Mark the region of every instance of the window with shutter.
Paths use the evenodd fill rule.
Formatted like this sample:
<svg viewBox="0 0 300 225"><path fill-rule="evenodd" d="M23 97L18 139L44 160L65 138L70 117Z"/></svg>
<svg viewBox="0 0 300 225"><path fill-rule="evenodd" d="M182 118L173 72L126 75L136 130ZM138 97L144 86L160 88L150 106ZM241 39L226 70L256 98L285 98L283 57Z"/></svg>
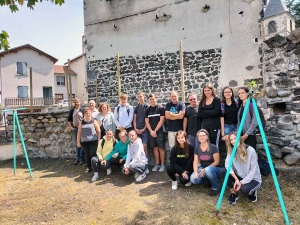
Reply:
<svg viewBox="0 0 300 225"><path fill-rule="evenodd" d="M56 82L58 86L65 86L65 76L56 76Z"/></svg>
<svg viewBox="0 0 300 225"><path fill-rule="evenodd" d="M276 21L275 23L275 21L271 21L270 23L269 21L268 28L268 32L269 34L274 33L278 32L277 31Z"/></svg>
<svg viewBox="0 0 300 225"><path fill-rule="evenodd" d="M18 98L28 98L28 86L18 86Z"/></svg>
<svg viewBox="0 0 300 225"><path fill-rule="evenodd" d="M22 75L27 75L27 63L25 62L17 62L17 74Z"/></svg>

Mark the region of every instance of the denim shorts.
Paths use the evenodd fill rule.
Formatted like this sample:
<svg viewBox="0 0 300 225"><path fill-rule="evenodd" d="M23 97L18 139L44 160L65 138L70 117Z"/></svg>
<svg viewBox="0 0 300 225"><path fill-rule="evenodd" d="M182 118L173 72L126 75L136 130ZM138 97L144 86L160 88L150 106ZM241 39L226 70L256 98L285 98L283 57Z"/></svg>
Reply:
<svg viewBox="0 0 300 225"><path fill-rule="evenodd" d="M231 124L224 124L224 133L225 135L229 135L231 131L232 133L233 131L236 132L237 130L237 125Z"/></svg>
<svg viewBox="0 0 300 225"><path fill-rule="evenodd" d="M141 138L143 144L147 144L148 143L149 131L146 129L142 134L138 134L138 137Z"/></svg>

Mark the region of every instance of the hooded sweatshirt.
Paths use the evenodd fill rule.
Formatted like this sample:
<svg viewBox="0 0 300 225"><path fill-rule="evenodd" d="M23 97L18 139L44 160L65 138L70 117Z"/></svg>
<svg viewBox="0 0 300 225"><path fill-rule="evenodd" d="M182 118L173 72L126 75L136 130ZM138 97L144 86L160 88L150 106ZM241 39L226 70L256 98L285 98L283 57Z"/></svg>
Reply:
<svg viewBox="0 0 300 225"><path fill-rule="evenodd" d="M106 136L104 136L103 139L102 139L98 142L97 155L100 160L105 159L107 156L113 149L114 142L118 142L117 141L113 136L109 142L106 138ZM104 139L105 141L105 142L103 146L103 149L102 147L102 143Z"/></svg>
<svg viewBox="0 0 300 225"><path fill-rule="evenodd" d="M132 124L134 112L132 105L131 107L128 103L125 106L121 106L120 104L115 108L114 113L114 122L117 128L120 127L128 128L132 127ZM119 107L119 111L118 113L118 109ZM127 110L128 108L129 112Z"/></svg>
<svg viewBox="0 0 300 225"><path fill-rule="evenodd" d="M131 166L136 167L144 167L147 163L148 165L148 160L145 154L144 149L142 142L140 138L137 138L133 143L129 143L127 152L127 156L126 161L124 166L127 167Z"/></svg>
<svg viewBox="0 0 300 225"><path fill-rule="evenodd" d="M126 160L127 152L128 145L130 141L129 142L129 138L127 138L127 140L125 144L121 141L118 142L115 146L113 150L106 156L106 160L111 160L112 156L117 153L120 155L117 155L125 160Z"/></svg>

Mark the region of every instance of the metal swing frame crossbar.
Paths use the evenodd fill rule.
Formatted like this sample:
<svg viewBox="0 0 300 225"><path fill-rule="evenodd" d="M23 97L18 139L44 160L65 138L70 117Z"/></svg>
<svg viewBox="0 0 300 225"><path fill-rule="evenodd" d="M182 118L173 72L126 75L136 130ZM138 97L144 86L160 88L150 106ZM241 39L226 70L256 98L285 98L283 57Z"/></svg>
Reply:
<svg viewBox="0 0 300 225"><path fill-rule="evenodd" d="M24 153L26 160L29 172L31 177L33 177L33 176L29 160L25 144L22 132L17 114L17 111L20 110L24 110L27 108L17 108L15 109L6 109L1 111L6 112L13 112L13 147L14 153L13 151L14 159L13 161L14 165L14 174L16 174L16 123L18 128Z"/></svg>
<svg viewBox="0 0 300 225"><path fill-rule="evenodd" d="M256 102L254 98L252 98L252 101L255 114L258 124L261 135L268 160L270 167L272 175L276 189L278 197L284 217L285 223L288 225L290 225L289 219L281 192L276 174L274 168L272 161L272 160L266 138L263 128ZM219 212L224 194L227 183L234 158L241 135L243 126L246 118L246 114L249 108L250 102L250 98L248 98L246 103L245 106L241 121L237 134L236 140L231 154L230 159L225 177L220 194L217 205L217 212Z"/></svg>

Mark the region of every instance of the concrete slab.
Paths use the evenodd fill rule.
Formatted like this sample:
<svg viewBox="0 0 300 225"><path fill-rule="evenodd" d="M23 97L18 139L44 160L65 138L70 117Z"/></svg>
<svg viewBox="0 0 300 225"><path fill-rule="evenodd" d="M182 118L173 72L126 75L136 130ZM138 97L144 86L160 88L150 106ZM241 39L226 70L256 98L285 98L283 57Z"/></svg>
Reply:
<svg viewBox="0 0 300 225"><path fill-rule="evenodd" d="M13 143L8 143L10 144L0 145L0 160L4 160L13 159ZM17 146L17 156L25 155L23 153L22 143L18 143Z"/></svg>

